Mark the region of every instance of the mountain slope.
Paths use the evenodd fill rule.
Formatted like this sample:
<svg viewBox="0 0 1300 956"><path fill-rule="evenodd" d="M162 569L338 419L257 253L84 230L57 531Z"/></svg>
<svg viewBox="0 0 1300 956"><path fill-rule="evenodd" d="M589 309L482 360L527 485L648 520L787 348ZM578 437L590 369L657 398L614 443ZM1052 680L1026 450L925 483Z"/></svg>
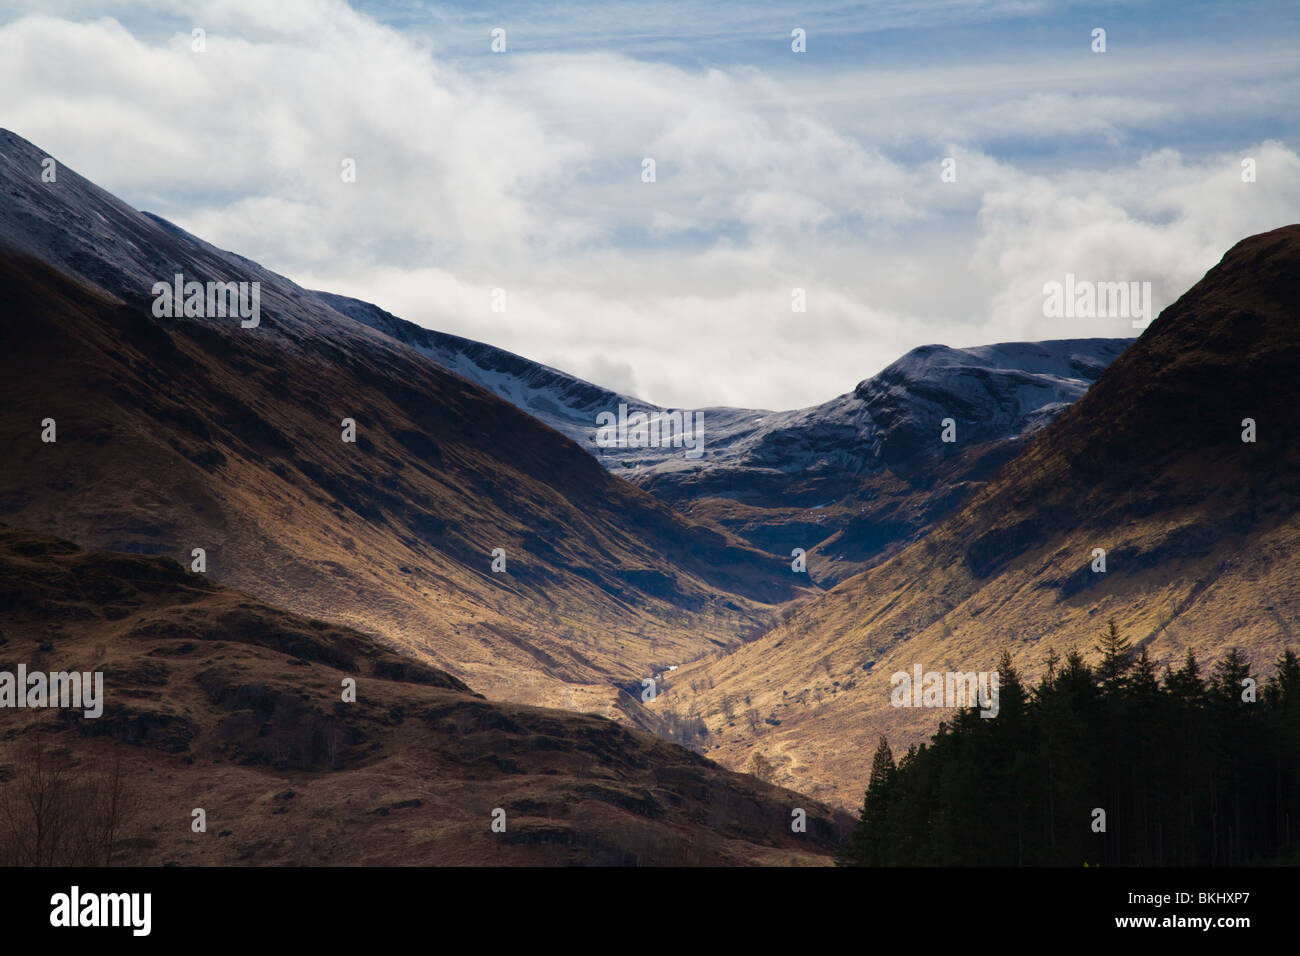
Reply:
<svg viewBox="0 0 1300 956"><path fill-rule="evenodd" d="M682 669L656 707L694 713L711 729L709 754L733 766L747 766L756 751L775 767L775 779L847 805L859 800L878 735L888 733L895 750L931 732L946 711L890 706L891 675L898 671L993 671L1004 648L1023 671L1039 673L1049 649L1090 651L1111 617L1125 636L1159 662L1181 659L1188 649L1208 661L1237 645L1261 668L1296 637L1300 614L1300 519L1300 379L1300 225L1245 239L1153 323L1141 338L1107 369L1088 393L1064 412L947 521L897 556L807 603L771 633L721 660ZM1257 442L1241 441L1246 418L1256 422ZM1106 571L1094 571L1094 549L1106 550ZM728 718L749 708L757 720Z"/></svg>
<svg viewBox="0 0 1300 956"><path fill-rule="evenodd" d="M597 442L597 416L626 408L655 417L676 412L592 384L498 348L418 326L361 300L317 291L324 304L424 353L438 364L486 388L573 439L612 470L689 515L724 527L759 547L787 558L796 546L810 552L809 577L818 584L830 585L888 556L958 506L998 465L1012 457L1032 434L1079 397L1131 339L1091 339L1005 344L967 349L927 346L915 349L847 394L814 407L782 412L736 408L695 409L704 422L703 457L688 459L680 448L601 447ZM955 421L960 440L947 446L936 441L944 418Z"/></svg>
<svg viewBox="0 0 1300 956"><path fill-rule="evenodd" d="M633 479L692 517L708 518L756 544L788 557L796 546L808 552L808 574L818 584L829 586L888 557L954 510L1001 464L1015 455L1039 430L1081 395L1130 341L1123 339L1084 339L954 349L938 345L916 348L845 396L812 408L763 416L752 432L728 446L724 455L695 471L680 469ZM941 441L944 422L951 419L954 430L952 442Z"/></svg>
<svg viewBox="0 0 1300 956"><path fill-rule="evenodd" d="M0 356L0 439L7 455L0 476L0 518L68 536L86 545L173 556L188 563L194 547L206 549L207 574L288 608L371 632L499 697L611 712L618 695L655 669L737 641L796 591L780 564L720 532L691 524L645 493L615 478L559 433L400 344L333 311L291 282L130 208L62 166L56 183L40 182L42 152L11 133L0 133L0 315L6 348ZM249 329L232 317L156 318L151 289L177 273L189 280L261 282L261 323ZM41 441L46 418L57 422L57 442ZM343 442L343 419L355 421L356 442ZM492 572L493 551L500 548L506 572Z"/></svg>
<svg viewBox="0 0 1300 956"><path fill-rule="evenodd" d="M364 634L284 612L189 572L168 559L86 550L52 536L0 527L0 671L102 671L103 714L89 719L76 710L7 709L0 749L0 805L16 811L17 834L0 812L0 864L33 847L24 798L39 736L46 781L43 801L51 812L87 793L99 774L120 763L126 783L113 863L147 865L826 864L849 819L805 797L724 770L691 751L598 717L486 701L449 675L385 650ZM788 825L795 807L807 812L807 832L795 834ZM205 812L206 833L191 830L195 807ZM356 681L356 701L344 702L343 681ZM505 832L490 829L497 808L505 812Z"/></svg>

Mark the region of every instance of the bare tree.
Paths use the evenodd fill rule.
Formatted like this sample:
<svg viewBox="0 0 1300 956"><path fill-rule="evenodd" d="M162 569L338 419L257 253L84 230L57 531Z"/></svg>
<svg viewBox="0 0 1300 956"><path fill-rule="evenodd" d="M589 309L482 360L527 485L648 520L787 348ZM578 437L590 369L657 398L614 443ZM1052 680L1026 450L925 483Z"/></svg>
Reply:
<svg viewBox="0 0 1300 956"><path fill-rule="evenodd" d="M329 766L334 769L338 764L338 758L345 751L348 735L345 729L332 723L325 729L325 736Z"/></svg>
<svg viewBox="0 0 1300 956"><path fill-rule="evenodd" d="M85 771L48 750L42 733L38 730L20 765L21 769L0 790L0 863L11 866L107 866L113 863L118 842L138 811L139 801L122 767L120 756L106 769Z"/></svg>

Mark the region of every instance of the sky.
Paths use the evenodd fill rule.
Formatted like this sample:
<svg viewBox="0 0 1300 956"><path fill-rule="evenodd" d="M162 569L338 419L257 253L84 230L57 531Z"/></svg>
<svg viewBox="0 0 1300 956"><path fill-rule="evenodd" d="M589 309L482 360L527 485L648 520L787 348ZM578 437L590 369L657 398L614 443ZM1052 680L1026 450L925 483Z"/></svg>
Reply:
<svg viewBox="0 0 1300 956"><path fill-rule="evenodd" d="M1025 0L888 0L852 3L527 2L496 6L399 0L142 0L134 2L0 0L0 123L126 201L303 284L364 299L418 324L493 344L651 402L676 407L796 408L832 399L915 347L1136 334L1129 318L1047 316L1043 285L1062 281L1150 282L1156 311L1179 297L1240 238L1300 220L1300 4L1291 1L1054 3ZM504 30L505 50L492 50L495 29Z"/></svg>

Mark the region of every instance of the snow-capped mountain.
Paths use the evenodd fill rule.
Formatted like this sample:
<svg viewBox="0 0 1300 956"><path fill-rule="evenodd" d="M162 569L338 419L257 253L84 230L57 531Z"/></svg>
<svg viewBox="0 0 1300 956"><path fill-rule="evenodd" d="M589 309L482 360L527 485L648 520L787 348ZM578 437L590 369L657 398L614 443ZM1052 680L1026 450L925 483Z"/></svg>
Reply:
<svg viewBox="0 0 1300 956"><path fill-rule="evenodd" d="M611 471L641 486L694 518L728 528L767 551L787 556L796 546L817 554L808 574L824 585L885 555L951 511L1030 435L1081 395L1130 340L1093 339L1007 344L965 349L919 347L848 393L812 408L784 411L719 407L687 410L665 408L599 386L490 345L420 327L355 298L309 291L241 256L226 252L151 214L139 212L65 167L58 167L56 183L39 183L41 153L21 138L3 131L0 135L0 182L7 213L0 221L0 238L98 286L129 303L144 303L152 283L178 272L204 280L257 280L262 286L263 335L297 351L342 315L426 355L438 366L488 390L573 440ZM598 416L618 416L621 408L653 419L677 413L689 415L702 431L698 458L681 447L632 447L598 441ZM955 442L940 442L941 423L950 417L955 425Z"/></svg>
<svg viewBox="0 0 1300 956"><path fill-rule="evenodd" d="M856 476L941 455L940 422L953 417L960 448L1032 433L1077 399L1132 339L1075 339L954 349L939 345L918 347L846 394L814 407L785 411L724 407L683 410L663 407L602 387L496 347L421 327L358 299L321 292L316 294L332 308L421 351L443 366L504 398L576 441L612 470L670 500L716 495L757 504L804 506L848 493ZM598 443L598 415L617 415L620 405L652 417L694 411L702 422L702 455L694 459L675 447L601 447Z"/></svg>
<svg viewBox="0 0 1300 956"><path fill-rule="evenodd" d="M888 556L950 512L1045 424L1083 395L1100 374L1133 340L1097 338L1002 344L960 349L935 344L916 348L850 392L813 407L787 411L719 407L689 410L669 409L609 390L495 347L424 328L360 300L316 292L324 304L417 349L441 365L499 395L574 440L615 473L643 487L697 519L712 521L783 557L799 547L810 554L809 575L816 583L831 584ZM701 454L692 458L683 447L601 447L598 415L618 416L620 407L654 418L681 413L702 428ZM945 419L952 419L951 441L942 441Z"/></svg>
<svg viewBox="0 0 1300 956"><path fill-rule="evenodd" d="M464 377L498 395L574 440L611 470L640 484L653 475L696 472L701 466L728 455L728 450L755 434L755 422L772 413L758 410L723 407L687 410L667 408L596 385L569 374L490 345L420 326L361 300L319 291L320 300L335 310L417 349L445 368ZM617 417L621 405L629 415L639 412L652 418L682 412L701 413L705 431L703 459L688 458L681 447L602 447L598 442L598 418L603 412Z"/></svg>
<svg viewBox="0 0 1300 956"><path fill-rule="evenodd" d="M1039 429L1083 393L1131 339L1077 339L1030 343L1012 343L962 349L933 345L916 348L850 392L817 406L788 412L743 412L748 428L730 427L730 434L709 440L702 468L651 466L633 479L668 499L714 495L766 506L807 506L835 501L851 491L861 477L884 469L911 470L973 446L1013 439ZM953 419L952 442L942 442L943 420ZM732 422L742 417L740 410L728 409Z"/></svg>
<svg viewBox="0 0 1300 956"><path fill-rule="evenodd" d="M591 450L591 438L597 413L623 403L642 408L651 407L636 398L620 394L497 347L451 334L429 329L398 317L373 304L357 299L325 292L316 292L317 297L334 310L408 345L432 359L442 367L476 383L503 398Z"/></svg>

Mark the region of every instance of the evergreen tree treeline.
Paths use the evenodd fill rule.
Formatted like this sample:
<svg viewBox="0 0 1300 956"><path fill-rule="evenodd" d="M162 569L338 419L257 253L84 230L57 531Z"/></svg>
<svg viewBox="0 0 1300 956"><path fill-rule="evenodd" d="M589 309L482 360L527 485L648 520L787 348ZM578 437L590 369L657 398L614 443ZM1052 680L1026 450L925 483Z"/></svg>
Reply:
<svg viewBox="0 0 1300 956"><path fill-rule="evenodd" d="M951 723L941 723L930 744L910 747L897 764L883 736L875 755L858 825L839 859L840 865L1232 865L1300 862L1300 661L1289 648L1277 658L1273 675L1250 694L1250 665L1234 647L1205 677L1190 650L1181 666L1158 676L1145 651L1135 655L1112 622L1098 646L1100 662L1094 669L1074 650L1062 662L1052 653L1039 686L1028 692L1005 652L1000 662L1000 710L995 718L980 718L978 708L961 709ZM1097 831L1097 808L1105 811L1105 832Z"/></svg>

